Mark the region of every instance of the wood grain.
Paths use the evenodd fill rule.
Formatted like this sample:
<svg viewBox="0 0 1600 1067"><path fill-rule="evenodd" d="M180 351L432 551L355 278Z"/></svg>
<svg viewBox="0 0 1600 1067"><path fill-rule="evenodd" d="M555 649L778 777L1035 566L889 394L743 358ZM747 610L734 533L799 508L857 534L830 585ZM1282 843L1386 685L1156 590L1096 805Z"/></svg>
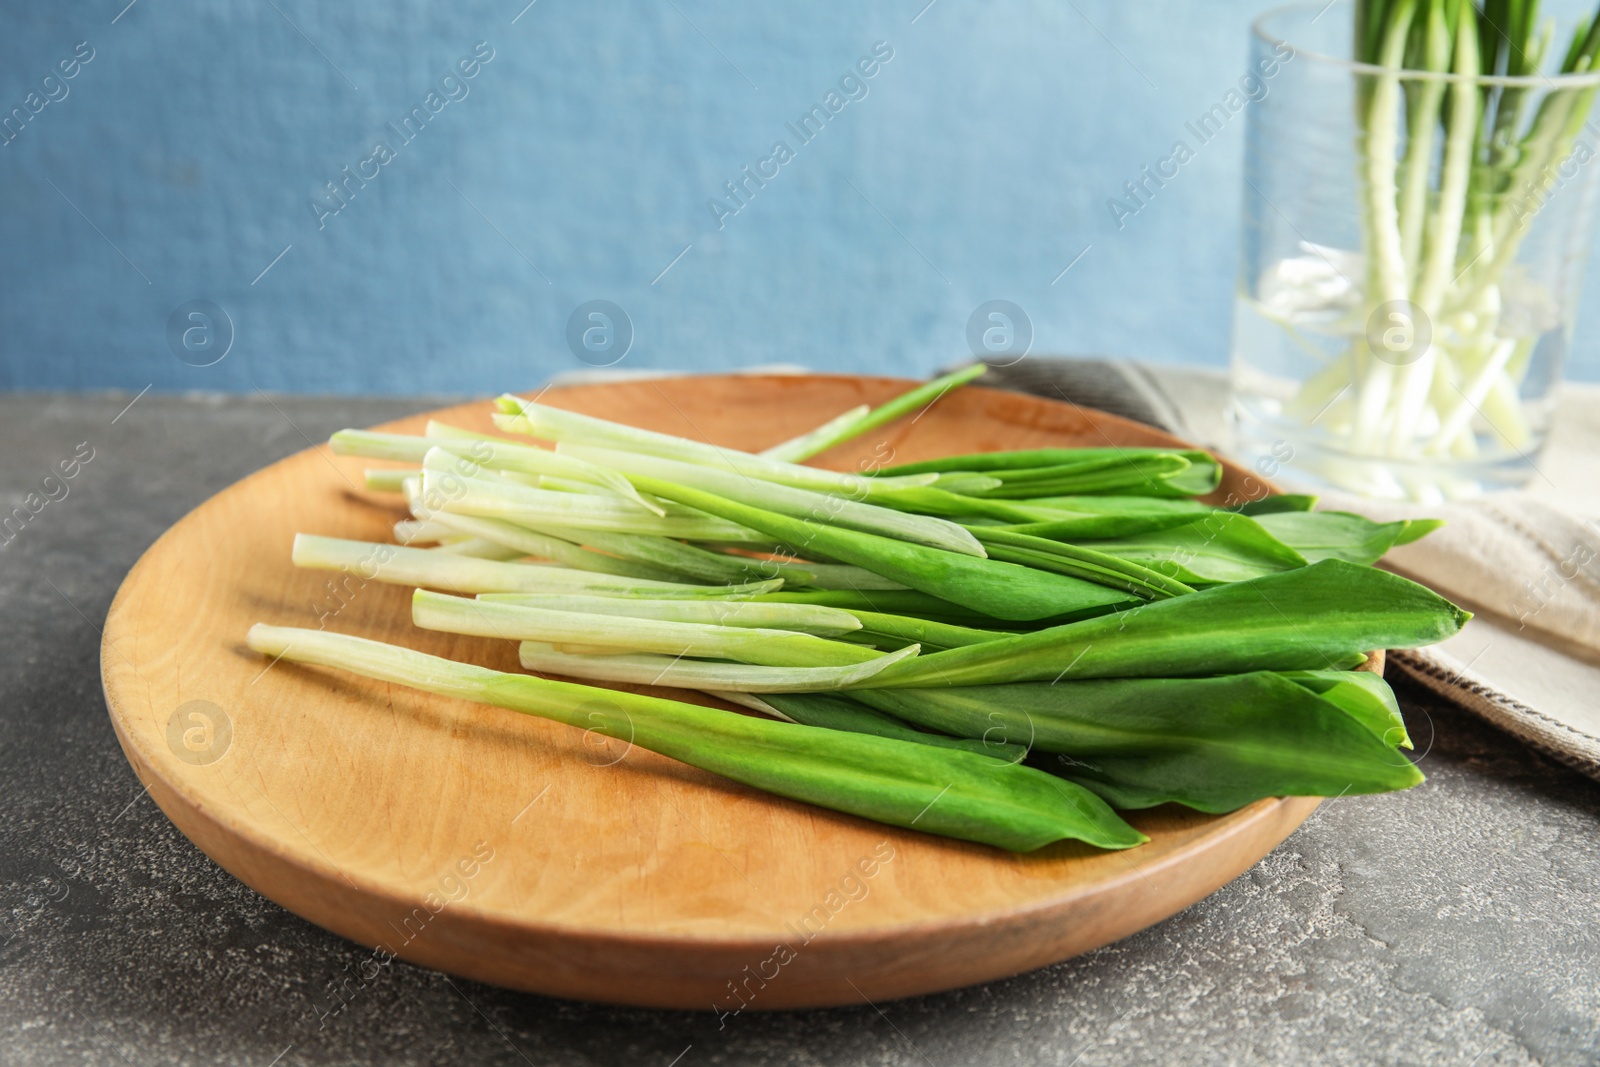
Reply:
<svg viewBox="0 0 1600 1067"><path fill-rule="evenodd" d="M269 663L242 645L249 624L318 625L515 671L512 644L420 631L409 625L408 590L293 569L288 552L294 531L387 541L399 506L360 488L364 461L333 457L321 446L269 467L217 495L166 532L131 571L110 610L101 658L111 722L137 775L177 827L228 871L287 909L376 951L486 982L572 998L726 1012L873 1002L971 984L1039 967L1132 934L1212 892L1262 858L1316 807L1316 798L1269 799L1227 816L1211 817L1170 806L1130 816L1153 840L1131 853L1105 853L1066 842L1024 856L895 829L768 796L639 749L623 751L565 726L313 668ZM878 377L717 376L563 388L543 398L562 407L741 448L765 448L855 404L882 402L911 383ZM1178 443L1153 429L1074 406L976 387L952 393L923 414L818 459L842 470L875 453L900 462L977 449ZM486 402L429 414L457 425L491 429ZM1230 466L1222 492L1259 497L1266 487ZM428 414L380 428L419 433Z"/></svg>

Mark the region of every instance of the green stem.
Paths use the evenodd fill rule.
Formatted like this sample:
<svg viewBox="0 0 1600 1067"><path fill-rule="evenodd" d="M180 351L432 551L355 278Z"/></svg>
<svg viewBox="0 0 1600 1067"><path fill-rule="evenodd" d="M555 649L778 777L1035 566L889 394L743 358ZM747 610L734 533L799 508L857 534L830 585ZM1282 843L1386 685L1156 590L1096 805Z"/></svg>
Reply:
<svg viewBox="0 0 1600 1067"><path fill-rule="evenodd" d="M266 655L340 669L442 695L494 705L618 739L767 792L889 824L1026 852L1058 840L1074 839L1105 848L1128 848L1148 840L1089 791L1035 769L972 753L877 736L811 728L640 695L497 672L359 638L314 631L257 625L249 631L249 647Z"/></svg>
<svg viewBox="0 0 1600 1067"><path fill-rule="evenodd" d="M956 648L1006 637L1004 632L980 629L919 618L864 610L851 610L851 614L863 627L862 634L872 637L886 637L898 642L942 649Z"/></svg>
<svg viewBox="0 0 1600 1067"><path fill-rule="evenodd" d="M905 393L857 418L847 419L842 416L803 436L773 447L763 454L793 462L801 462L915 411L920 415L950 391L963 385L982 375L988 369L986 364L976 363L934 379Z"/></svg>
<svg viewBox="0 0 1600 1067"><path fill-rule="evenodd" d="M870 406L863 404L846 411L811 431L764 450L758 454L770 459L799 463L829 448L836 437L868 415L872 410Z"/></svg>

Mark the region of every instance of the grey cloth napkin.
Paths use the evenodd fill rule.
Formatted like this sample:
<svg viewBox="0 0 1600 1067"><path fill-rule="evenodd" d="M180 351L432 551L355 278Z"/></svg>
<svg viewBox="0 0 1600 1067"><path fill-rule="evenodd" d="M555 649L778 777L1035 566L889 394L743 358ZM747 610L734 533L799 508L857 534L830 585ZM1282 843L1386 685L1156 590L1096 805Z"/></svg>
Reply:
<svg viewBox="0 0 1600 1067"><path fill-rule="evenodd" d="M1568 384L1559 396L1555 434L1539 462L1539 473L1527 489L1458 504L1427 506L1371 501L1294 484L1291 464L1275 480L1282 486L1321 494L1321 507L1360 513L1381 521L1405 517L1445 518L1444 528L1387 556L1384 565L1426 584L1478 613L1460 634L1436 647L1393 652L1389 661L1407 675L1528 744L1593 777L1600 778L1600 490L1593 472L1600 459L1600 386ZM981 384L1065 400L1139 420L1226 455L1227 376L1221 372L1099 359L1029 358L1012 367L992 368Z"/></svg>

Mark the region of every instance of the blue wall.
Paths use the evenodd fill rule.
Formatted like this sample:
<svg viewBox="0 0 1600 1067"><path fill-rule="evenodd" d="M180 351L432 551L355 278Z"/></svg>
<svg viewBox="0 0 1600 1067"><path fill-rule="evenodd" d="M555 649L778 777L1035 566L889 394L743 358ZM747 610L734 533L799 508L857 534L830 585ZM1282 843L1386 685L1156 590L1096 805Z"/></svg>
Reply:
<svg viewBox="0 0 1600 1067"><path fill-rule="evenodd" d="M986 299L1013 300L1032 318L1035 351L1093 352L1218 365L1226 359L1244 140L1242 115L1120 230L1105 203L1244 73L1247 23L1263 0L1115 0L756 5L710 0L591 3L525 0L316 4L303 0L215 3L103 0L0 15L0 111L61 93L0 148L0 387L486 393L584 366L567 346L568 317L581 302L605 298L626 310L635 336L622 366L720 369L776 361L915 376L966 354L967 318ZM787 129L880 42L893 52L809 144ZM220 306L234 327L228 355L210 366L203 321L179 315L192 347L168 339L173 310L198 299ZM779 139L795 154L735 215L707 208L742 168L770 158ZM335 214L325 187L348 169L373 174ZM70 81L41 83L84 40L94 55ZM1580 323L1575 374L1600 371L1600 350ZM393 129L417 105L429 121L408 144ZM1600 323L1600 291L1591 283L1588 320ZM465 58L474 77L440 83ZM394 158L369 163L382 139Z"/></svg>

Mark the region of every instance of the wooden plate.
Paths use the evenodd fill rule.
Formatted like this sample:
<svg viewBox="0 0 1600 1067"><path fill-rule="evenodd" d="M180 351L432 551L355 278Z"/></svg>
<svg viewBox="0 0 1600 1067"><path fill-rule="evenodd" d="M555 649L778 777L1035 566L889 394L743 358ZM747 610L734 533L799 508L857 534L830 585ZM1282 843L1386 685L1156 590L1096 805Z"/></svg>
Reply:
<svg viewBox="0 0 1600 1067"><path fill-rule="evenodd" d="M517 670L512 644L419 631L409 624L408 590L292 568L288 550L295 531L386 541L398 510L392 498L360 490L363 461L334 458L321 446L272 465L217 495L167 531L131 570L109 612L101 658L110 716L127 757L161 809L201 849L249 886L311 921L374 949L374 968L391 956L503 986L580 999L724 1012L859 1003L943 990L1029 970L1120 939L1177 912L1247 870L1309 815L1316 798L1269 799L1217 818L1170 806L1130 816L1153 840L1131 853L1106 853L1064 842L1025 856L891 828L765 795L639 749L625 750L565 726L314 668L268 663L242 644L256 620L360 634L502 669ZM879 403L910 385L900 379L718 375L555 389L544 400L571 409L745 449L767 447L858 403ZM897 463L955 452L1047 446L1170 445L1177 441L1145 426L1065 404L969 386L920 416L821 459L840 469L890 447ZM486 402L432 413L449 423L491 429ZM1258 497L1265 488L1229 467L1223 491ZM420 433L426 415L381 428Z"/></svg>

